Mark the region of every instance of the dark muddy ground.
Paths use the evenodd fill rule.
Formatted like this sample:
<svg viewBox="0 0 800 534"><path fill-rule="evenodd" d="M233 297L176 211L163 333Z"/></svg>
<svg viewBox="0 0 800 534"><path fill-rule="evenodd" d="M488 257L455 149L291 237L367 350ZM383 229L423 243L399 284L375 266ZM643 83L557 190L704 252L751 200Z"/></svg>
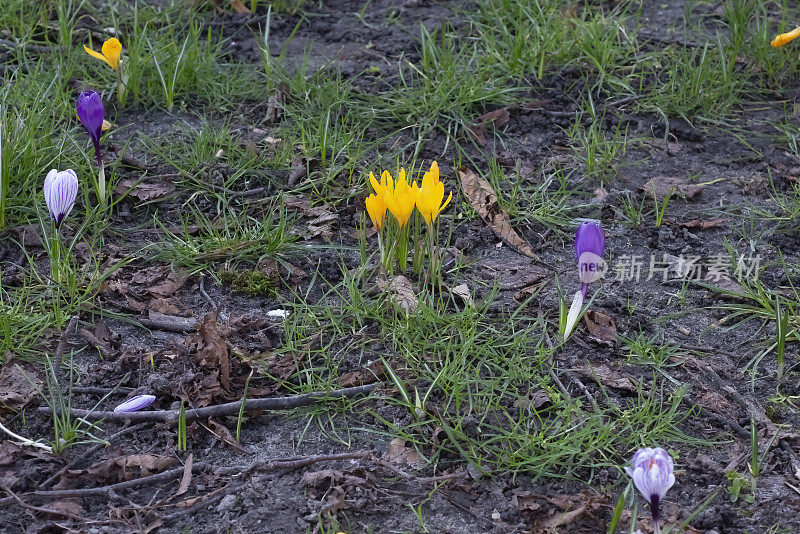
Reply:
<svg viewBox="0 0 800 534"><path fill-rule="evenodd" d="M613 179L591 177L569 129L590 127L590 119L575 119L590 89L579 64L526 77L519 101L482 110L508 109L508 121L496 129L486 125L483 144L462 131L455 141L439 128L428 130L417 160L439 162L445 186L456 196L441 227L446 257L462 267L444 275L448 288L465 282L482 311L471 319L495 326L516 311L522 324L538 324L538 340L515 357L532 360L547 352L539 383L512 387L547 418L559 411L552 395L580 403L583 416L561 422L577 433L598 421L627 436L624 448L591 448L598 442L575 437L575 465L526 468L521 441L481 440L490 428L520 420L525 407L504 395L498 401L509 421L452 403L453 391L433 388L428 422L417 423L380 360L384 358L410 390L429 388L430 377L415 372L390 330L370 313L359 315L346 288L361 264L358 236L367 172L380 170L368 158L358 161L355 176L342 171L323 197L307 186L326 165L317 161L308 176L294 180L295 165L275 165L267 137L278 137L286 117L270 118L269 105L244 99L217 113L187 107L172 114L135 105L116 110L109 138L137 160L117 169L118 179L174 180L176 190L153 200L130 197L119 204L105 231L102 259L108 265L126 258L70 330L54 329L43 334L38 350L70 360L75 378L71 407L108 410L134 392L156 395L155 410L177 410L182 399L193 409L251 398L277 397L371 385L356 396L284 410L246 413L237 441L237 411L189 422L187 450L179 450L175 422L102 422L96 434L112 445L78 444L55 456L5 439L0 444L0 523L3 532L607 532L619 497L629 488L617 532L628 532L637 505L640 530L651 533L650 520L621 467L638 446L663 446L675 455L677 484L668 492L663 515L669 525L688 520L687 533L792 532L800 531L800 451L796 339L786 343L787 372L779 380L774 349L754 366L749 363L775 339L775 322L756 313L736 317L730 306L758 306L742 294L759 286L794 300L800 265L798 218L780 211L775 198L797 198L800 157L776 137L774 123L784 121L798 94L796 80L775 91L749 91L730 120L664 118L605 91L604 140L625 131L627 148L614 159ZM399 84L398 61L419 62L420 24L432 33L446 21L456 34L467 35L469 2L356 1L310 3L296 14L271 13L272 54L289 41L285 61L290 71L307 58L309 71L335 72L368 96ZM209 270L176 264L142 249L161 242L167 230L180 235L189 203L211 216L220 206L207 189L241 192L261 188L264 199L290 195L283 203L302 239L278 264L268 259L245 268L208 252ZM606 255L612 268L591 305L594 314L562 348L551 349L557 331L558 282L568 296L577 289L571 231L533 217L537 191L550 198L568 190L571 218L598 218L606 229ZM264 160L235 181L236 164L217 157L200 163L194 178L207 188L194 188L147 142L190 144L205 122L229 128L237 140L252 139ZM536 260L512 250L480 219L460 190L458 168L488 169L495 164L509 179L495 183L518 232L532 247ZM0 423L31 439L52 440L52 417L42 412L43 400L33 395L23 412L16 402L30 392L14 363L43 378L42 366L7 355L1 377L9 391ZM267 19L263 5L254 15L204 12L204 21L227 38L224 53L260 66L258 33ZM685 25L686 2L643 2L637 18L641 35L690 46L703 36ZM47 266L46 254L17 227L3 233L2 284L12 288L26 283L27 254ZM400 161L414 160L415 130L371 128L363 142L378 142L372 155L399 150ZM755 488L750 492L751 423L757 431L763 463ZM657 227L649 186L661 200L675 179L682 184ZM707 3L692 11L711 29L723 29L717 4ZM355 283L368 300L380 298L373 279ZM269 290L248 294L255 282L240 273L260 273ZM275 205L252 203L246 213L260 219ZM651 353L632 356L635 339L650 340ZM421 327L410 333L422 344L439 332ZM644 206L645 217L633 225L629 206ZM572 443L555 427L544 426L539 441L557 430L566 448ZM450 335L470 327L454 322L440 327ZM699 258L703 270L685 272L688 259ZM708 266L724 264L728 274L714 277ZM454 316L466 307L454 298L448 305ZM510 199L518 188L524 198L516 211ZM669 411L668 430L653 430ZM652 417L643 408L633 413L628 408L650 402ZM440 354L422 354L436 369ZM741 274L732 269L730 259L741 260ZM476 364L476 380L490 372ZM648 428L638 444L635 428ZM497 325L498 337L514 334Z"/></svg>

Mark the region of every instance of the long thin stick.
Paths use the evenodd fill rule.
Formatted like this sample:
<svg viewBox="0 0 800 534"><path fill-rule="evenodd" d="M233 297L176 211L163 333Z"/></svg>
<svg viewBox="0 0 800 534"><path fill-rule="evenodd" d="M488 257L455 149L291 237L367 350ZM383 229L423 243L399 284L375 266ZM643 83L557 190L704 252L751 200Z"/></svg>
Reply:
<svg viewBox="0 0 800 534"><path fill-rule="evenodd" d="M326 392L316 392L288 397L245 399L244 411L274 410L284 410L311 405L319 401L341 398L345 398L368 393L377 387L378 383L365 385ZM70 410L72 416L93 420L116 421L123 421L128 420L132 422L155 421L173 422L178 420L180 410L165 410L142 412L119 413L111 411L94 411L74 408ZM224 415L238 414L241 408L242 400L233 402L194 409L185 411L186 421ZM52 408L40 406L39 410L46 413L52 413Z"/></svg>

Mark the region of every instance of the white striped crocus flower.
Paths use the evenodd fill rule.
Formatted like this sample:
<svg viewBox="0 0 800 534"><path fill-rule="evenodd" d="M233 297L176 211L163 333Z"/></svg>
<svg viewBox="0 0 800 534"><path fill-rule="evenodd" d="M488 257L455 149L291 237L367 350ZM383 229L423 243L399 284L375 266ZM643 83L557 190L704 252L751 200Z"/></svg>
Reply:
<svg viewBox="0 0 800 534"><path fill-rule="evenodd" d="M113 411L119 413L134 412L142 409L150 405L155 401L156 397L152 395L137 395L115 407Z"/></svg>
<svg viewBox="0 0 800 534"><path fill-rule="evenodd" d="M654 534L659 534L660 530L659 523L659 505L663 500L666 493L675 483L675 477L673 471L673 461L670 455L662 448L644 448L637 451L634 456L631 467L625 467L626 472L633 480L634 484L650 505L652 514Z"/></svg>
<svg viewBox="0 0 800 534"><path fill-rule="evenodd" d="M47 175L44 182L43 189L46 203L51 218L54 222L57 229L63 221L73 208L77 196L78 188L78 181L76 173L71 169L63 171L59 171L52 169Z"/></svg>

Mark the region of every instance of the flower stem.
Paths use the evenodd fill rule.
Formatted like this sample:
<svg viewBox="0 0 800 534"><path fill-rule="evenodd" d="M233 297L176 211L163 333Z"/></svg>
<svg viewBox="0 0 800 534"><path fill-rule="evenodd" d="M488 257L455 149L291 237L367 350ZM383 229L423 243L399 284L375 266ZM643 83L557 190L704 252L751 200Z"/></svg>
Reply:
<svg viewBox="0 0 800 534"><path fill-rule="evenodd" d="M104 168L104 164L101 158L99 161L98 188L98 199L101 207L105 209L107 200L106 197L106 184Z"/></svg>
<svg viewBox="0 0 800 534"><path fill-rule="evenodd" d="M654 534L660 534L659 517L660 517L659 510L659 506L660 502L657 496L653 496L650 503L651 507L652 517L653 530Z"/></svg>

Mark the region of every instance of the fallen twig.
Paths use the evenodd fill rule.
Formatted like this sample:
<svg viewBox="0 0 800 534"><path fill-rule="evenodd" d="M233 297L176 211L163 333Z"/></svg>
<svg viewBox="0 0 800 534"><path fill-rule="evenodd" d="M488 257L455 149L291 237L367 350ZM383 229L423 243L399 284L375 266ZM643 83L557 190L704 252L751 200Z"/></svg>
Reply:
<svg viewBox="0 0 800 534"><path fill-rule="evenodd" d="M247 399L244 407L244 411L277 410L284 410L311 405L319 401L340 398L346 398L370 392L377 387L378 383L364 385L325 392L315 392L296 396ZM165 410L142 412L119 413L110 411L96 411L72 408L69 413L74 416L94 420L117 421L124 421L128 420L133 422L152 421L174 422L178 420L180 410ZM238 414L241 408L242 400L233 402L194 409L186 410L185 417L187 421L211 417ZM39 410L46 413L52 413L52 408L40 406Z"/></svg>
<svg viewBox="0 0 800 534"><path fill-rule="evenodd" d="M147 318L143 317L135 318L140 324L148 328L152 328L181 333L196 331L197 318L191 317L190 318L171 315L150 311Z"/></svg>
<svg viewBox="0 0 800 534"><path fill-rule="evenodd" d="M372 456L370 461L390 470L398 475L402 478L413 482L424 483L437 483L459 478L463 478L467 476L465 472L459 471L450 474L428 477L419 477L409 473L391 464L391 463L374 456Z"/></svg>
<svg viewBox="0 0 800 534"><path fill-rule="evenodd" d="M67 511L58 510L39 507L29 504L24 501L15 493L6 486L5 485L1 488L9 494L14 501L20 506L25 509L36 512L60 516L84 523L107 523L107 521L97 521L89 519Z"/></svg>

